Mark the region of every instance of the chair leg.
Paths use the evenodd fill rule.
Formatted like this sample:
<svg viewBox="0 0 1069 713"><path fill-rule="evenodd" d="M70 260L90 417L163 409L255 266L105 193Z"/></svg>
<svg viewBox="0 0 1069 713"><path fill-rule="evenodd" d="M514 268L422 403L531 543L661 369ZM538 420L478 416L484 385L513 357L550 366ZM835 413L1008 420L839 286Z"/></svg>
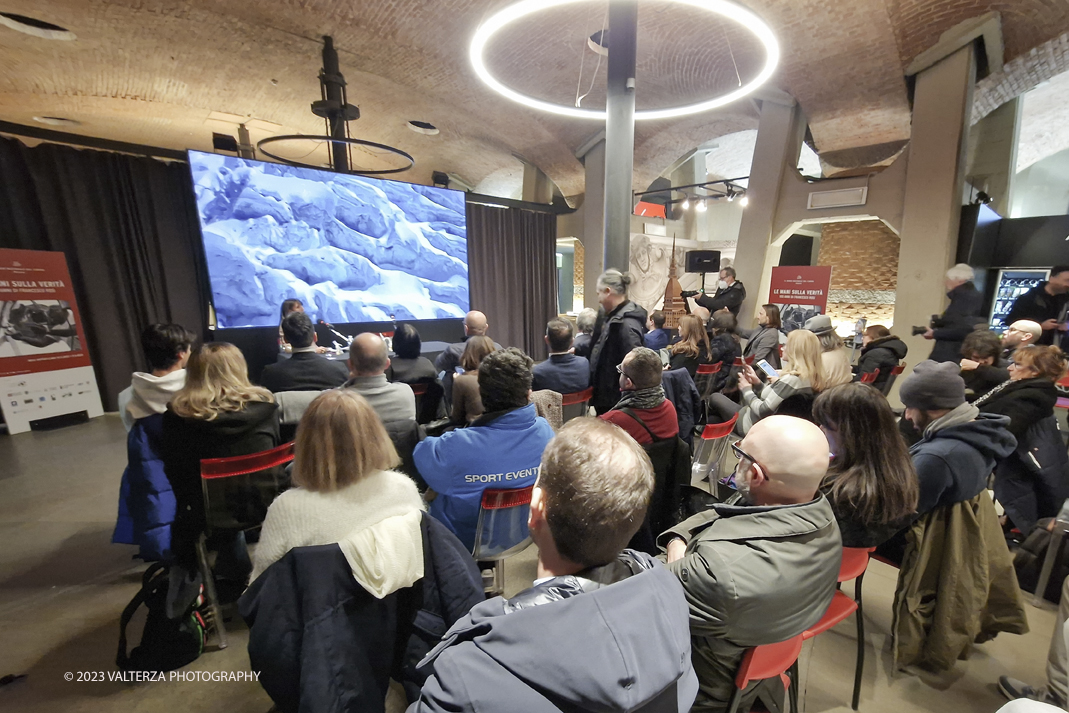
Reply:
<svg viewBox="0 0 1069 713"><path fill-rule="evenodd" d="M798 660L796 659L789 670L790 686L789 696L791 713L799 713L799 680L800 678Z"/></svg>
<svg viewBox="0 0 1069 713"><path fill-rule="evenodd" d="M737 713L738 708L742 698L743 690L736 687L733 692L726 713Z"/></svg>
<svg viewBox="0 0 1069 713"><path fill-rule="evenodd" d="M212 629L219 649L226 648L228 644L226 631L213 576L207 554L205 534L201 534L196 543L196 553L198 564L207 596L212 622Z"/></svg>
<svg viewBox="0 0 1069 713"><path fill-rule="evenodd" d="M855 600L858 608L855 613L857 628L857 652L855 676L851 707L854 711L858 711L860 693L864 666L865 646L864 626L862 602L862 587L864 572L855 579Z"/></svg>
<svg viewBox="0 0 1069 713"><path fill-rule="evenodd" d="M503 595L504 591L504 576L505 560L500 560L495 563L494 572L494 583L495 595Z"/></svg>

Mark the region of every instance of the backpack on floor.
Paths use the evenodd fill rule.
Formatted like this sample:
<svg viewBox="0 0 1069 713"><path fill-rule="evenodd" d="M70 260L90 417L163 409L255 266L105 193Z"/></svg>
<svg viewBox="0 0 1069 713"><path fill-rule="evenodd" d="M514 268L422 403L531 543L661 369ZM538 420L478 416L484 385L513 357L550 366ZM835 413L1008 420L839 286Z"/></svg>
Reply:
<svg viewBox="0 0 1069 713"><path fill-rule="evenodd" d="M203 651L205 640L206 625L198 609L203 597L197 597L193 604L181 616L171 619L166 616L166 605L169 582L169 572L163 563L157 562L150 565L143 575L142 587L123 611L120 622L120 634L116 664L121 671L169 671L177 669L197 659ZM140 644L127 654L126 629L135 612L144 603L148 612Z"/></svg>

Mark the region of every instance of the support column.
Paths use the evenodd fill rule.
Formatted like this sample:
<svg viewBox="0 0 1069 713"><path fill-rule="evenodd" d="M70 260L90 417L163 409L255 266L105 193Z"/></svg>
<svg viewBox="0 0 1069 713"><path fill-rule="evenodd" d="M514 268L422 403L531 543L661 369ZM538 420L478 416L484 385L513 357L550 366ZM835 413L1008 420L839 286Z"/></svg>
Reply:
<svg viewBox="0 0 1069 713"><path fill-rule="evenodd" d="M586 307L598 308L597 296L595 287L598 276L605 270L605 214L604 210L605 196L606 142L603 140L595 144L582 158L585 169L585 193L583 205L584 283L584 303ZM628 266L625 262L623 270Z"/></svg>
<svg viewBox="0 0 1069 713"><path fill-rule="evenodd" d="M524 162L522 193L522 200L536 203L549 204L553 202L553 185L549 178L538 167Z"/></svg>
<svg viewBox="0 0 1069 713"><path fill-rule="evenodd" d="M985 192L993 199L990 207L1003 217L1009 217L1013 179L1016 173L1017 151L1023 102L1021 97L1017 97L999 107L971 128L969 139L969 159L966 173L967 179L977 189Z"/></svg>
<svg viewBox="0 0 1069 713"><path fill-rule="evenodd" d="M630 243L630 217L633 211L632 200L636 56L638 0L610 0L608 16L609 44L607 79L605 160L604 227L604 265L626 271L629 265Z"/></svg>
<svg viewBox="0 0 1069 713"><path fill-rule="evenodd" d="M742 218L734 266L739 280L743 282L748 292L739 314L740 325L747 327L751 325L757 307L765 301L769 288L771 268L779 262L780 247L771 244L776 236L772 235L784 170L797 165L805 130L804 116L798 106L765 101L761 105L758 133L747 190L748 204Z"/></svg>
<svg viewBox="0 0 1069 713"><path fill-rule="evenodd" d="M916 76L911 136L906 176L894 321L895 332L905 341L909 349L907 360L910 367L927 358L934 343L921 337L909 337L909 327L927 325L932 314L941 312L946 304L944 276L955 257L962 200L964 171L976 65L973 45L961 48Z"/></svg>

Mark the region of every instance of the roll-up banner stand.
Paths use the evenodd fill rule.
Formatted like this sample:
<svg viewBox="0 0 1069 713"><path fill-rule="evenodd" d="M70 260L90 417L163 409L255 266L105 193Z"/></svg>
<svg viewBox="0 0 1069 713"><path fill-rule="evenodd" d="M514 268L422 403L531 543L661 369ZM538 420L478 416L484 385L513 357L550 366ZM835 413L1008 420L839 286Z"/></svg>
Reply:
<svg viewBox="0 0 1069 713"><path fill-rule="evenodd" d="M102 415L103 411L97 384L86 345L85 337L64 254L60 252L0 249L0 405L10 434L24 432L45 419L83 413L90 418Z"/></svg>
<svg viewBox="0 0 1069 713"><path fill-rule="evenodd" d="M832 267L828 266L778 266L772 268L769 301L780 308L782 325L786 332L801 328L808 319L819 314L826 314Z"/></svg>

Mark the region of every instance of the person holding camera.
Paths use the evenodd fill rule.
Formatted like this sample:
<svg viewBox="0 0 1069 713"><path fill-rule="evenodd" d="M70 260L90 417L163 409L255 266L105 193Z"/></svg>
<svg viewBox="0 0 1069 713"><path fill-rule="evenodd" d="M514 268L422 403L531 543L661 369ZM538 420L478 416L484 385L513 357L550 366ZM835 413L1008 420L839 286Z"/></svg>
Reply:
<svg viewBox="0 0 1069 713"><path fill-rule="evenodd" d="M972 268L966 264L960 263L947 270L945 283L950 303L941 315L933 316L929 328L913 327L912 332L913 336L920 335L936 342L928 359L938 362L959 362L963 339L972 331L977 323L985 322L982 313L982 296L973 283L974 274Z"/></svg>

